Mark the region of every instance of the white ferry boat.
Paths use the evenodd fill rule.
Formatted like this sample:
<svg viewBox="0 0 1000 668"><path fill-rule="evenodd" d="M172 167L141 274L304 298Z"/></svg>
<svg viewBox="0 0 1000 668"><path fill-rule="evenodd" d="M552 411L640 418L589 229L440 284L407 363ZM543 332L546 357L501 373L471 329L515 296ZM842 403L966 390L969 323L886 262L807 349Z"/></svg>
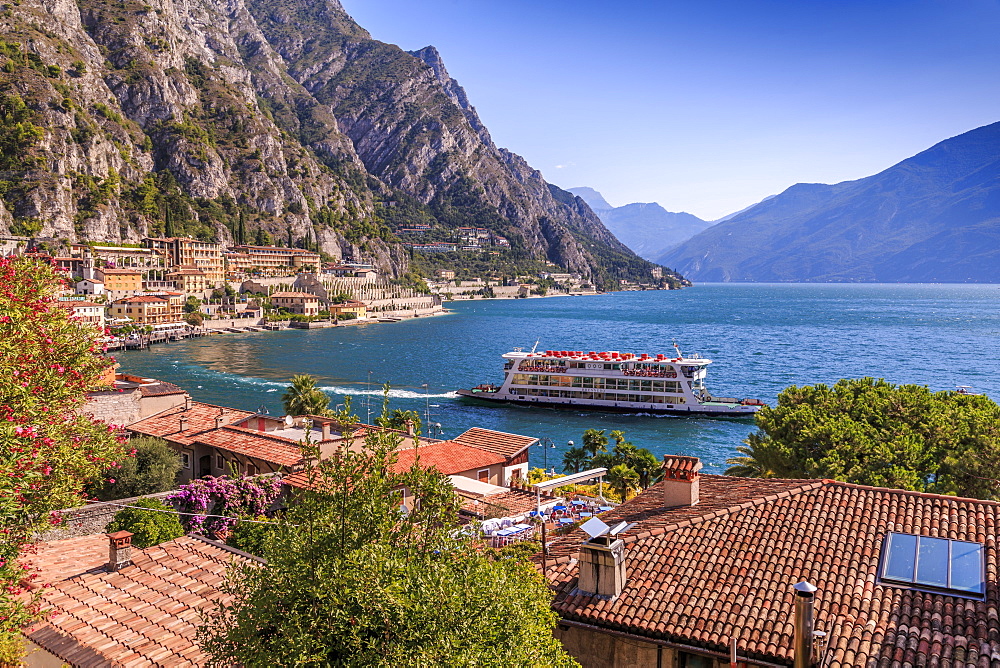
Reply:
<svg viewBox="0 0 1000 668"><path fill-rule="evenodd" d="M520 347L503 355L505 379L501 385L484 384L471 389L457 390L458 395L472 400L518 405L628 413L647 413L671 415L703 415L737 417L750 417L766 404L756 399L717 398L709 394L704 383L707 367L712 362L695 354L685 358L675 343L676 356L607 352L557 351L525 352Z"/></svg>

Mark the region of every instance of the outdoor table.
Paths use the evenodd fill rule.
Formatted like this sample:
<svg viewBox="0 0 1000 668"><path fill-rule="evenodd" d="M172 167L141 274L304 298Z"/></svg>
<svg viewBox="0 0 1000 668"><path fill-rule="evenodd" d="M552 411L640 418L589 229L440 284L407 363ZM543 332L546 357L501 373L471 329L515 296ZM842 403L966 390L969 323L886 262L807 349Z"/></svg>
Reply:
<svg viewBox="0 0 1000 668"><path fill-rule="evenodd" d="M553 507L553 510L564 511L568 508L564 505L557 505Z"/></svg>
<svg viewBox="0 0 1000 668"><path fill-rule="evenodd" d="M558 521L559 524L562 525L572 524L575 521L569 518L560 518Z"/></svg>
<svg viewBox="0 0 1000 668"><path fill-rule="evenodd" d="M589 512L583 512L579 513L580 518L587 517L593 517L593 513Z"/></svg>
<svg viewBox="0 0 1000 668"><path fill-rule="evenodd" d="M570 503L574 506L585 506L586 502L582 500L574 500Z"/></svg>
<svg viewBox="0 0 1000 668"><path fill-rule="evenodd" d="M608 506L602 506L598 508L599 512L606 512L614 509L614 507Z"/></svg>
<svg viewBox="0 0 1000 668"><path fill-rule="evenodd" d="M527 530L532 528L531 525L527 524L518 524L511 528L519 531Z"/></svg>

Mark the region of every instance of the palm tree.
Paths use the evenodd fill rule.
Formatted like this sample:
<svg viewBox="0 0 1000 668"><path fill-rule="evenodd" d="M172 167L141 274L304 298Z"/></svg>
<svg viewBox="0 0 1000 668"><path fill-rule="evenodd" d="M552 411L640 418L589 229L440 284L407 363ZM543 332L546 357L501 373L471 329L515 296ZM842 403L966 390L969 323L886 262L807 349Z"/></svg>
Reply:
<svg viewBox="0 0 1000 668"><path fill-rule="evenodd" d="M737 451L741 456L729 458L725 461L729 466L725 472L728 476L766 478L800 478L807 477L804 472L798 470L790 460L787 451L772 440L763 438L759 434L753 433L744 441L745 445L737 446Z"/></svg>
<svg viewBox="0 0 1000 668"><path fill-rule="evenodd" d="M634 491L638 488L640 478L638 473L629 466L622 464L618 464L610 469L607 474L607 480L609 485L618 495L622 502L627 501L630 493Z"/></svg>
<svg viewBox="0 0 1000 668"><path fill-rule="evenodd" d="M584 432L582 448L589 453L592 458L600 452L607 452L608 439L604 430L589 429Z"/></svg>
<svg viewBox="0 0 1000 668"><path fill-rule="evenodd" d="M283 406L287 414L293 416L312 414L313 415L325 415L329 409L330 398L323 392L316 388L316 379L309 374L299 374L292 377L290 385L282 397Z"/></svg>
<svg viewBox="0 0 1000 668"><path fill-rule="evenodd" d="M641 448L636 450L634 455L629 465L636 471L640 478L639 485L642 489L646 489L653 484L662 480L664 474L662 461L657 458L652 452L645 448Z"/></svg>
<svg viewBox="0 0 1000 668"><path fill-rule="evenodd" d="M578 474L589 462L590 458L586 450L582 447L573 447L565 452L562 463L564 471L571 471Z"/></svg>

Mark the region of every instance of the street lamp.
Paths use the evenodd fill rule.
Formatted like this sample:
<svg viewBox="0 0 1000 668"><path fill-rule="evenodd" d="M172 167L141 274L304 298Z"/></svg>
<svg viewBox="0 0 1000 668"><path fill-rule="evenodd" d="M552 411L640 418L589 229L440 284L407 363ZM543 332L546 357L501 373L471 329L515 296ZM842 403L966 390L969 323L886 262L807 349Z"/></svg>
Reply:
<svg viewBox="0 0 1000 668"><path fill-rule="evenodd" d="M551 448L553 450L556 446L550 438L545 437L540 439L536 445L543 448L543 470L547 470L547 450Z"/></svg>

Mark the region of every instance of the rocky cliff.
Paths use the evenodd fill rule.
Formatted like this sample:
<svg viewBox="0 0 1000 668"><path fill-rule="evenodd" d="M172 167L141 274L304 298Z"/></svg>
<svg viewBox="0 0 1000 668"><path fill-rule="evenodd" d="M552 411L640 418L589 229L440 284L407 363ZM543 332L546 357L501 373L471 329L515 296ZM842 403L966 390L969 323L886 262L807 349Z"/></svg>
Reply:
<svg viewBox="0 0 1000 668"><path fill-rule="evenodd" d="M509 238L515 257L553 262L606 283L618 278L646 279L652 267L618 242L583 201L551 186L520 157L495 145L460 85L451 78L433 46L411 53L373 39L333 0L78 0L23 0L0 9L0 232L71 239L134 241L148 234L190 234L198 237L315 246L336 257L370 257L396 276L406 271L409 257L391 230L411 219L430 220L444 227L481 225Z"/></svg>

